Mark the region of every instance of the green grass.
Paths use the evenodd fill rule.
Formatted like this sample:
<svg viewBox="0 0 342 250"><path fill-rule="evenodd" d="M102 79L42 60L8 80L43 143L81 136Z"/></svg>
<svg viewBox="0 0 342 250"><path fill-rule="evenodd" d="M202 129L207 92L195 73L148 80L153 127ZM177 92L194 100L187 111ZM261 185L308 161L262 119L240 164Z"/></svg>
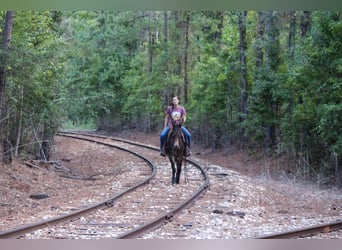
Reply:
<svg viewBox="0 0 342 250"><path fill-rule="evenodd" d="M97 125L92 121L82 121L76 122L76 123L69 120L63 123L63 129L70 129L87 130L93 130L97 129Z"/></svg>

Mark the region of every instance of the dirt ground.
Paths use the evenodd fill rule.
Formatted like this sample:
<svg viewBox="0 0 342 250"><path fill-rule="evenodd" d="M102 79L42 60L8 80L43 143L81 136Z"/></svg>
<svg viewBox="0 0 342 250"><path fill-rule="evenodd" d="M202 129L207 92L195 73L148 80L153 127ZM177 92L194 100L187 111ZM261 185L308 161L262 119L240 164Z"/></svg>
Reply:
<svg viewBox="0 0 342 250"><path fill-rule="evenodd" d="M257 153L253 154L240 150L232 150L228 152L222 149L212 153L211 150L194 144L192 147L192 159L198 161L205 166L214 165L220 166L220 168L234 171L241 175L266 186L266 190L271 190L270 197L278 197L287 195L289 197L295 193L300 197L312 197L313 200L310 209L317 211L318 214L327 214L336 217L341 213L341 209L342 191L333 187L321 187L314 183L303 183L301 180L289 179L286 171L288 170L286 159L282 158L274 159L268 159ZM0 166L0 231L11 228L11 220L15 226L18 220L24 220L24 217L32 217L33 215L30 211L34 208L36 213L38 207L44 214L44 208L56 209L55 204L59 204L59 200L54 200L53 204L48 203L53 199L47 199L38 201L34 199L28 199L31 195L48 193L52 194L56 193L56 197L65 201L69 197L57 196L58 191L58 187L67 188L67 181L63 182L58 178L54 178L54 172L50 170L52 164L40 164L26 160L14 160L10 166ZM159 146L159 133L149 134L134 132L125 132L118 134L110 134L113 136L135 141L155 146ZM79 165L90 169L92 160L104 159L102 164L108 164L102 156L103 152L94 150L92 155L85 155L85 151L75 152L75 159L79 157ZM53 147L52 152L52 161L63 161L65 165L69 160L64 158L62 149L57 150ZM289 210L299 206L293 198L287 205ZM67 147L78 148L77 141L71 142ZM75 193L74 196L82 196L82 193ZM304 212L305 206L301 205L300 207ZM331 204L326 204L329 199ZM47 203L43 206L43 202ZM16 208L20 207L20 211ZM322 213L318 210L321 209Z"/></svg>
<svg viewBox="0 0 342 250"><path fill-rule="evenodd" d="M283 157L278 158L264 157L261 150L252 152L251 151L232 149L226 150L221 148L212 153L212 148L206 148L195 143L192 143L192 157L198 159L202 162L221 166L228 169L233 170L250 177L258 177L277 180L287 180L289 168L287 164L287 159ZM124 133L117 133L111 134L111 136L122 137L126 138L126 139L145 143L150 145L159 146L159 133L148 133L150 134L136 132L134 133L122 132Z"/></svg>

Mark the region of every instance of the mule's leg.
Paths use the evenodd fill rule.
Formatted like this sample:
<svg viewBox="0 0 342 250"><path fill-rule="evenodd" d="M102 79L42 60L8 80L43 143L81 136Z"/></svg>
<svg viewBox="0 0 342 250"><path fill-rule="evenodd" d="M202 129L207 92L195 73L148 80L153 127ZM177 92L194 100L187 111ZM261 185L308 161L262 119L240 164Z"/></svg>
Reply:
<svg viewBox="0 0 342 250"><path fill-rule="evenodd" d="M172 157L170 155L169 159L171 163L172 172L172 176L171 181L173 186L176 182L176 177L175 179L176 174L176 170L175 163Z"/></svg>
<svg viewBox="0 0 342 250"><path fill-rule="evenodd" d="M182 159L177 159L177 165L176 180L176 184L179 184L181 171L182 165Z"/></svg>
<svg viewBox="0 0 342 250"><path fill-rule="evenodd" d="M177 175L176 170L175 164L173 161L172 166L172 185L176 184L176 173Z"/></svg>

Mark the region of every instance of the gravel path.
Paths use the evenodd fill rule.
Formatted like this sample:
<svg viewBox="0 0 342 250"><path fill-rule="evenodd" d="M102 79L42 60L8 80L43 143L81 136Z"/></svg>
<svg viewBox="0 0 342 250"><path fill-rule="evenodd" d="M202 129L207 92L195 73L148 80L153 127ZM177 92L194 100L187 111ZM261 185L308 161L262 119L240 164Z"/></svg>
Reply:
<svg viewBox="0 0 342 250"><path fill-rule="evenodd" d="M185 211L180 213L172 222L142 237L146 239L238 239L251 238L266 234L340 220L342 216L342 191L334 188L320 188L315 185L305 184L298 184L286 178L276 180L270 176L267 170L273 166L263 167L263 161L238 153L224 153L213 155L209 153L204 149L194 148L192 159L199 162L207 168L210 179L210 188L204 195ZM5 230L22 224L36 221L38 217L45 218L75 209L75 204L82 204L86 205L98 199L104 198L106 194L94 194L88 190L96 190L95 186L109 185L111 179L129 167L129 156L122 154L116 154L109 149L102 147L95 149L93 145L70 141L62 145L62 140L58 139L53 154L54 163L47 164L31 161L25 161L31 165L16 161L9 167L0 167L0 230ZM146 135L134 134L126 138L158 146L158 139L156 135L151 141ZM76 182L68 178L56 178L57 175L66 174L70 175L70 170L74 176L85 178L90 177L94 180ZM107 169L108 176L97 176L96 169L92 169L93 164L99 164ZM36 200L29 197L34 194L47 194L49 198ZM320 238L337 238L342 239L341 232L325 235ZM68 190L67 195L62 195L60 189ZM160 161L167 165L167 160L160 157Z"/></svg>

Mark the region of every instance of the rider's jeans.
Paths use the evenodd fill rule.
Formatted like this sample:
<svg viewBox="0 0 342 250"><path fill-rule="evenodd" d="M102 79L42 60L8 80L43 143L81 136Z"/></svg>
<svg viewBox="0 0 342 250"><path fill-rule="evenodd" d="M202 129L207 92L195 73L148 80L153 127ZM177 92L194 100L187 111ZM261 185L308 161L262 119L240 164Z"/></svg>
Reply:
<svg viewBox="0 0 342 250"><path fill-rule="evenodd" d="M162 146L167 135L168 135L170 128L169 126L168 126L164 128L160 135L160 149L162 149ZM190 147L191 139L191 135L189 131L188 131L186 127L183 126L181 127L183 132L187 139L188 145L189 149Z"/></svg>

